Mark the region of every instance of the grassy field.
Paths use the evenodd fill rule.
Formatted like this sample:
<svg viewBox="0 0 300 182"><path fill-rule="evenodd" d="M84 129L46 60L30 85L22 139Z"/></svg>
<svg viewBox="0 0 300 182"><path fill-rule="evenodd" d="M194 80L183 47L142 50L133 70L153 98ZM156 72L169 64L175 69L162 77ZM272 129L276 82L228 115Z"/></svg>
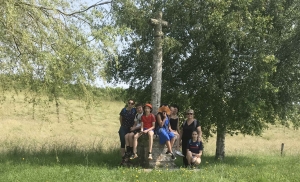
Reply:
<svg viewBox="0 0 300 182"><path fill-rule="evenodd" d="M83 109L87 106L82 102L75 100L61 100L59 121L56 112L55 103L48 103L41 100L35 107L26 101L24 95L14 96L7 92L6 100L1 102L0 109L0 181L130 181L162 181L166 180L183 181L187 179L191 181L282 181L300 181L300 152L299 131L285 128L281 126L272 126L260 136L226 136L226 158L222 161L214 161L215 143L215 137L210 138L205 144L205 150L200 170L188 170L183 168L173 169L161 169L146 171L140 168L125 168L117 166L120 162L118 131L119 126L118 115L125 103L114 101L102 101L89 110ZM281 157L280 148L284 142L284 152ZM181 160L177 159L175 164L182 165Z"/></svg>

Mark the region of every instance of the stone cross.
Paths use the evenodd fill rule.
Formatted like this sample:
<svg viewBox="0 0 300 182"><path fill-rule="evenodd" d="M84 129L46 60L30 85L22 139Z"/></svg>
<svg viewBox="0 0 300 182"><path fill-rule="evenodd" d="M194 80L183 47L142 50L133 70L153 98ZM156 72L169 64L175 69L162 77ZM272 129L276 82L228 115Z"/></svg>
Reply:
<svg viewBox="0 0 300 182"><path fill-rule="evenodd" d="M162 27L167 27L169 23L163 20L162 19L162 12L158 12L156 19L150 19L150 23L155 26L154 27L154 48L153 55L152 76L152 88L151 103L153 107L152 113L156 114L160 105L161 97L162 74L162 38L163 36Z"/></svg>

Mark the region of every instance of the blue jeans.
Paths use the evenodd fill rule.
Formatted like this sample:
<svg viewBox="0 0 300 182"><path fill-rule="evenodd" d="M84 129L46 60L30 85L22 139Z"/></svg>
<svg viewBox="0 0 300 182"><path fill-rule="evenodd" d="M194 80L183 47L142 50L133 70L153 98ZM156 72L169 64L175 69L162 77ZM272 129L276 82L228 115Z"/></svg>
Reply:
<svg viewBox="0 0 300 182"><path fill-rule="evenodd" d="M122 126L121 126L118 132L119 134L121 144L121 148L125 148L125 135L130 132L130 128Z"/></svg>

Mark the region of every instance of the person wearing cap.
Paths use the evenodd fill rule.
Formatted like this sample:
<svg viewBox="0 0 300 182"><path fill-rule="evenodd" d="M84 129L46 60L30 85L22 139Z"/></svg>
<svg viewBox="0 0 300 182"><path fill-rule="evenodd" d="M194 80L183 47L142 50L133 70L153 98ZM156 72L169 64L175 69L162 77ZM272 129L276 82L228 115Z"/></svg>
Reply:
<svg viewBox="0 0 300 182"><path fill-rule="evenodd" d="M134 146L133 152L134 152L130 159L133 159L138 157L137 152L137 148L136 150L137 144L137 139L143 134L147 134L149 138L149 154L148 159L151 160L152 160L152 152L153 140L155 124L156 120L154 115L150 112L152 112L152 105L148 103L144 105L144 113L141 117L141 132L137 135L136 136L135 134L133 148Z"/></svg>
<svg viewBox="0 0 300 182"><path fill-rule="evenodd" d="M159 128L158 132L160 145L161 144L166 144L168 150L166 154L171 154L171 159L173 160L177 159L176 158L172 150L172 144L174 144L175 138L175 137L174 133L169 130L169 120L170 110L167 104L163 105L158 109L157 120L158 123L160 128Z"/></svg>
<svg viewBox="0 0 300 182"><path fill-rule="evenodd" d="M193 131L196 130L198 135L197 134L197 139L199 142L203 140L201 140L202 133L200 123L194 117L194 110L190 109L189 108L186 112L186 119L181 126L180 134L182 141L182 152L185 157L183 157L183 162L186 167L188 166L187 154L187 146L190 139L191 141Z"/></svg>

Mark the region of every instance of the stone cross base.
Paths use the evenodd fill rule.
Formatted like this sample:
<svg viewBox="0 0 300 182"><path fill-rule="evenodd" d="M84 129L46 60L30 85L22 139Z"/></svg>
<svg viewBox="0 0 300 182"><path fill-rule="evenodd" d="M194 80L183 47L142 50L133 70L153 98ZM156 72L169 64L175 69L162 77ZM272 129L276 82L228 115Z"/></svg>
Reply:
<svg viewBox="0 0 300 182"><path fill-rule="evenodd" d="M172 159L170 154L166 154L167 150L167 149L166 145L163 145L159 144L159 140L158 136L154 136L153 142L152 153L152 158L154 159L150 160L148 159L149 153L148 155L149 149L149 145L148 136L146 135L142 135L138 140L137 152L138 158L134 159L135 163L145 168L174 168L176 165Z"/></svg>

